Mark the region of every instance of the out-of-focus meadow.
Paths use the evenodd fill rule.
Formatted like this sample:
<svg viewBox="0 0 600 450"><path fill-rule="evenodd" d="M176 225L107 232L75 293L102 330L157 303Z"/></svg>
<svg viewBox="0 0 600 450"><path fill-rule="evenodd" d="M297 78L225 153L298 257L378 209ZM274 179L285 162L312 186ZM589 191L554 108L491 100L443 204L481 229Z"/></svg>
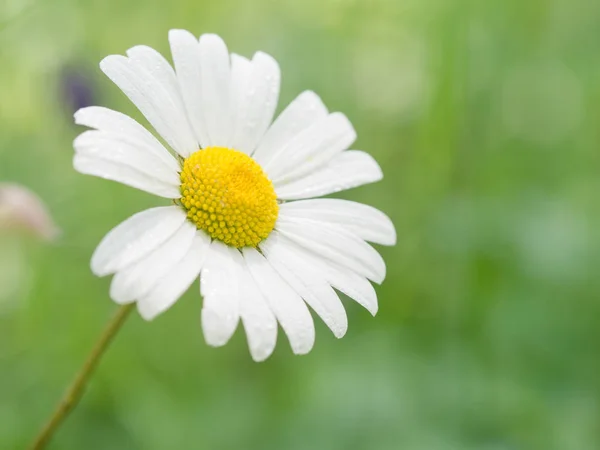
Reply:
<svg viewBox="0 0 600 450"><path fill-rule="evenodd" d="M348 300L349 332L338 342L318 319L316 344L309 356L294 357L282 332L274 355L266 363L252 363L241 328L225 348L213 349L204 344L199 323L201 303L196 284L172 309L149 324L133 315L105 357L82 402L57 435L50 449L217 449L590 450L600 448L600 22L600 3L586 0L442 0L167 1L0 0L0 181L20 182L42 196L63 234L52 244L5 231L0 238L0 449L23 449L50 412L116 306L108 298L109 279L94 278L88 265L93 249L106 231L138 210L165 202L139 191L76 173L72 168L72 141L79 131L72 123L73 108L91 102L141 116L97 67L102 57L147 43L169 57L167 33L171 27L221 34L232 51L248 56L260 48L278 58L283 72L280 108L306 88L318 92L331 110L345 111L359 133L355 147L371 152L384 168L385 181L344 193L343 197L369 203L389 213L398 228L398 246L380 249L388 264L388 278L378 290L381 306L376 319Z"/></svg>

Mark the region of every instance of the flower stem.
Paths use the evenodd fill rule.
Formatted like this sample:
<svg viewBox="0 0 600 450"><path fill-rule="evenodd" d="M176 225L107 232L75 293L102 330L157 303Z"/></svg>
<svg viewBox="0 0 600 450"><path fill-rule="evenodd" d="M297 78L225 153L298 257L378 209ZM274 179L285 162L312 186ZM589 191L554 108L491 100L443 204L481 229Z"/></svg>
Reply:
<svg viewBox="0 0 600 450"><path fill-rule="evenodd" d="M124 323L129 313L133 309L133 304L129 304L120 307L108 323L76 377L70 385L45 425L36 437L29 449L32 450L41 450L47 445L53 435L69 413L77 404L82 395L87 383L111 341Z"/></svg>

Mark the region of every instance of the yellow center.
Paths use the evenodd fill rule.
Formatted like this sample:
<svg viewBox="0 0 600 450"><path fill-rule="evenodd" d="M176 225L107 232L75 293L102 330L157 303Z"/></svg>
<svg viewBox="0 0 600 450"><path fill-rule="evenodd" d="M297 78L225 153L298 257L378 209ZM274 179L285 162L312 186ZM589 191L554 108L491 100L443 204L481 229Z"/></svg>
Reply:
<svg viewBox="0 0 600 450"><path fill-rule="evenodd" d="M278 214L278 207L275 191L271 182L258 164L249 156L236 150L219 147L209 147L196 152L184 160L181 176L181 202L187 211L188 218L200 229L204 230L213 238L235 247L256 246L271 233L274 227Z"/></svg>

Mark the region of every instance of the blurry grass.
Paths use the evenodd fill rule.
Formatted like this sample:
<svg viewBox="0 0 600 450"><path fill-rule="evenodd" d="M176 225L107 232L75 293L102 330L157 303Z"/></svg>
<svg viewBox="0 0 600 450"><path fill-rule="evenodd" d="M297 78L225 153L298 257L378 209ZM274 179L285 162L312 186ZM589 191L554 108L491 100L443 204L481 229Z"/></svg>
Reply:
<svg viewBox="0 0 600 450"><path fill-rule="evenodd" d="M344 197L372 204L387 212L398 226L398 246L380 249L388 264L388 278L378 290L381 310L375 319L349 301L349 334L339 342L318 322L317 342L310 356L293 357L282 335L274 356L264 364L252 364L241 329L224 349L210 349L204 344L199 326L200 300L195 286L172 310L152 323L133 317L103 362L88 395L55 440L55 449L164 448L331 449L501 449L586 450L600 447L599 404L600 282L596 274L600 256L599 174L600 66L596 44L600 37L600 6L592 2L559 0L469 2L436 0L195 2L38 0L5 23L6 6L0 5L0 180L13 180L31 187L46 200L64 232L63 240L50 248L24 241L10 241L28 263L21 271L22 288L6 298L0 285L0 301L17 303L0 311L0 448L23 448L59 396L113 309L106 279L95 279L87 268L90 254L106 231L136 211L161 203L147 194L73 172L71 141L78 132L60 96L60 72L67 65L79 65L90 73L100 104L140 116L96 67L101 58L144 42L168 55L167 30L177 27L222 34L232 51L247 55L261 48L278 58L283 72L281 108L304 88L317 91L331 110L345 111L359 132L356 147L373 153L387 174L384 182L345 193ZM24 0L10 0L11 8Z"/></svg>

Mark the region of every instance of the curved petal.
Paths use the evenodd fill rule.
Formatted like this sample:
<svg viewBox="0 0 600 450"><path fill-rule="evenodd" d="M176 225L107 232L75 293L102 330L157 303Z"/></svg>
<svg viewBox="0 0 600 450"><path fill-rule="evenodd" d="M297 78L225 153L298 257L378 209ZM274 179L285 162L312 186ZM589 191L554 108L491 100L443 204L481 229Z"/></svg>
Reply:
<svg viewBox="0 0 600 450"><path fill-rule="evenodd" d="M351 270L380 284L384 280L386 271L385 263L377 251L367 243L355 235L340 228L314 222L291 219L283 220L279 218L275 228L281 233L304 247L337 263Z"/></svg>
<svg viewBox="0 0 600 450"><path fill-rule="evenodd" d="M92 106L80 109L74 114L75 123L81 125L96 129L117 136L126 138L137 146L142 147L146 149L164 162L169 168L175 172L179 171L180 167L177 161L171 154L151 133L135 120L128 116L119 112L106 108L98 106Z"/></svg>
<svg viewBox="0 0 600 450"><path fill-rule="evenodd" d="M338 296L323 277L322 274L300 257L294 250L293 246L286 245L285 241L275 239L272 244L268 245L269 239L260 247L267 259L279 274L306 302L323 320L337 338L343 337L347 330L348 322L345 310L341 301Z"/></svg>
<svg viewBox="0 0 600 450"><path fill-rule="evenodd" d="M347 149L356 140L356 133L346 116L340 113L332 113L317 122L288 142L283 149L279 152L265 165L264 169L276 185L298 178L324 165L336 155Z"/></svg>
<svg viewBox="0 0 600 450"><path fill-rule="evenodd" d="M206 342L212 346L221 346L226 344L236 330L239 319L239 294L235 263L232 254L236 250L227 246L219 241L214 240L210 246L209 253L201 273L200 284L201 293L203 297L203 305L201 315L202 328Z"/></svg>
<svg viewBox="0 0 600 450"><path fill-rule="evenodd" d="M333 266L321 263L323 272L332 286L349 297L354 300L370 312L374 317L378 310L378 303L376 293L372 285L366 278L359 275L352 271L339 266Z"/></svg>
<svg viewBox="0 0 600 450"><path fill-rule="evenodd" d="M311 199L284 203L280 205L279 216L283 219L287 218L308 220L320 223L329 223L343 228L355 234L364 240L384 245L396 245L396 232L393 224L387 215L372 207L361 203L345 200L329 199Z"/></svg>
<svg viewBox="0 0 600 450"><path fill-rule="evenodd" d="M144 257L172 236L181 226L187 217L182 209L176 206L167 206L149 209L135 214L108 232L94 251L91 261L91 271L98 276L104 276L122 269Z"/></svg>
<svg viewBox="0 0 600 450"><path fill-rule="evenodd" d="M156 80L164 89L173 103L182 111L184 111L181 93L177 78L173 68L167 60L157 51L150 47L143 45L138 45L127 50L126 53L133 67L142 69Z"/></svg>
<svg viewBox="0 0 600 450"><path fill-rule="evenodd" d="M302 178L283 184L274 183L278 198L286 200L294 200L322 196L381 180L383 175L377 162L368 154L362 151L350 150L341 153L326 165Z"/></svg>
<svg viewBox="0 0 600 450"><path fill-rule="evenodd" d="M288 143L297 135L309 127L314 123L327 117L328 111L318 95L311 91L304 91L290 103L282 113L277 118L266 133L253 154L253 158L263 166L269 163L279 151L283 150Z"/></svg>
<svg viewBox="0 0 600 450"><path fill-rule="evenodd" d="M247 111L248 88L252 79L253 69L252 62L247 58L237 54L231 53L231 107L233 124L232 129L233 130L231 138L226 145L230 148L236 148L233 143L235 140L235 136L245 123Z"/></svg>
<svg viewBox="0 0 600 450"><path fill-rule="evenodd" d="M258 51L254 56L251 63L251 74L246 74L247 67L246 63L236 64L242 68L237 70L242 72L241 76L236 76L235 66L233 66L232 87L233 99L232 110L237 116L232 140L229 146L247 154L251 154L271 123L278 102L281 75L278 63L268 54Z"/></svg>
<svg viewBox="0 0 600 450"><path fill-rule="evenodd" d="M81 173L115 181L147 192L165 198L174 199L182 197L178 186L166 183L144 173L130 166L96 157L93 157L81 154L75 154L73 161L74 168Z"/></svg>
<svg viewBox="0 0 600 450"><path fill-rule="evenodd" d="M145 320L151 320L171 307L187 290L193 282L198 278L208 252L210 244L210 238L203 231L196 231L192 244L184 258L171 269L148 294L139 299L137 303L137 307L140 314Z"/></svg>
<svg viewBox="0 0 600 450"><path fill-rule="evenodd" d="M306 305L300 296L282 279L265 258L255 248L247 247L243 249L244 258L255 282L264 296L278 321L288 337L292 349L295 354L306 354L312 349L315 337L314 323Z"/></svg>
<svg viewBox="0 0 600 450"><path fill-rule="evenodd" d="M200 58L200 52L198 39L189 32L184 30L175 29L169 31L169 40L173 59L177 77L188 116L196 137L202 148L209 147L210 141L206 128L204 116L204 106L202 96Z"/></svg>
<svg viewBox="0 0 600 450"><path fill-rule="evenodd" d="M164 70L164 65L157 62L156 69L151 73L138 61L137 63L121 55L110 55L101 61L100 68L126 95L144 115L157 131L173 149L183 156L187 156L198 148L196 140L189 125L182 103L173 93L173 87L169 87L172 80L172 71Z"/></svg>
<svg viewBox="0 0 600 450"><path fill-rule="evenodd" d="M200 37L199 44L201 82L200 86L201 90L202 105L207 134L209 138L208 146L226 146L230 139L232 131L232 116L230 107L231 75L229 54L225 43L219 36L212 34L205 34Z"/></svg>
<svg viewBox="0 0 600 450"><path fill-rule="evenodd" d="M366 309L374 316L378 310L378 305L376 293L370 282L364 277L357 274L351 270L344 267L305 248L274 230L267 240L261 245L261 249L266 252L279 247L280 243L299 257L304 262L305 266L310 266L333 287L342 292L354 300Z"/></svg>
<svg viewBox="0 0 600 450"><path fill-rule="evenodd" d="M79 135L74 142L74 147L77 154L114 163L118 165L125 166L137 171L168 185L178 188L180 184L180 178L178 173L172 169L159 158L145 148L140 146L140 141L121 135L93 130L89 130Z"/></svg>
<svg viewBox="0 0 600 450"><path fill-rule="evenodd" d="M110 288L110 296L117 303L121 304L128 303L145 296L157 285L161 278L167 275L175 265L181 261L188 252L192 244L196 231L195 225L188 221L184 221L177 231L163 243L142 259L118 272L114 275Z"/></svg>
<svg viewBox="0 0 600 450"><path fill-rule="evenodd" d="M276 345L277 335L277 321L274 315L250 274L247 266L239 251L233 252L236 274L236 279L238 283L239 307L240 316L246 333L249 349L253 359L258 362L267 359L272 353Z"/></svg>

